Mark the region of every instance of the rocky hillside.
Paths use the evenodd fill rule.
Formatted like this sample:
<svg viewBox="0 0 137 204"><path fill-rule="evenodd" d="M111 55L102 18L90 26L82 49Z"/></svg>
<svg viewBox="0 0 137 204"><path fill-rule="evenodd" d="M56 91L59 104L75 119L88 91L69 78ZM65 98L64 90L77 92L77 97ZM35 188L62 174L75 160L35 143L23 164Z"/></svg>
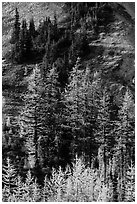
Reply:
<svg viewBox="0 0 137 204"><path fill-rule="evenodd" d="M135 41L134 37L135 31L134 27L135 19L135 3L110 3L114 13L115 21L109 24L108 25L107 33L103 28L98 35L97 40L90 39L90 30L88 35L90 48L90 53L84 59L84 63L89 63L94 67L93 71L103 71L104 76L108 84L113 85L113 83L117 83L119 88L123 86L128 85L134 94L134 85L135 69L134 65L135 51ZM66 14L63 9L65 3L50 3L20 2L3 2L2 7L2 30L3 36L2 35L3 46L3 57L8 50L10 50L10 45L9 41L11 36L15 15L15 8L18 7L21 22L24 17L28 22L33 15L36 27L38 25L40 20L45 18L46 16L50 16L52 20L55 12L57 15L58 21L62 22L66 16ZM11 107L9 96L9 90L19 92L15 94L17 95L22 90L24 90L19 87L25 87L26 80L23 76L23 65L18 67L19 66L3 65L3 93L7 98ZM31 73L33 65L29 65L29 69ZM117 89L115 96L116 95L120 92ZM18 96L16 100L19 100ZM11 100L14 101L14 98Z"/></svg>
<svg viewBox="0 0 137 204"><path fill-rule="evenodd" d="M32 16L33 17L35 22L35 25L38 26L40 20L45 19L46 16L50 16L50 17L52 20L55 12L56 12L57 17L60 21L63 17L62 12L62 8L63 4L62 3L38 2L37 3L33 2L3 2L2 5L2 31L3 37L2 35L3 51L3 56L7 50L10 49L10 45L9 42L11 35L14 21L15 17L15 8L19 8L18 9L20 16L20 22L25 18L28 22Z"/></svg>
<svg viewBox="0 0 137 204"><path fill-rule="evenodd" d="M18 9L20 16L20 21L25 18L28 22L32 16L33 17L36 25L38 26L40 19L45 19L46 16L50 16L52 20L55 12L56 14L59 22L60 21L67 15L63 12L63 9L64 3L58 2L60 3L42 2L36 2L38 3L32 2L3 2L2 5L2 31L3 37L2 35L3 49L3 55L9 47L9 40L11 36L12 30L13 25L15 17L15 8L19 8ZM128 30L127 31L126 36L128 33L128 39L133 46L134 44L134 30L135 10L135 4L134 2L130 3L126 2L121 2L123 3L111 3L114 12L117 19L123 21L125 25L124 29Z"/></svg>

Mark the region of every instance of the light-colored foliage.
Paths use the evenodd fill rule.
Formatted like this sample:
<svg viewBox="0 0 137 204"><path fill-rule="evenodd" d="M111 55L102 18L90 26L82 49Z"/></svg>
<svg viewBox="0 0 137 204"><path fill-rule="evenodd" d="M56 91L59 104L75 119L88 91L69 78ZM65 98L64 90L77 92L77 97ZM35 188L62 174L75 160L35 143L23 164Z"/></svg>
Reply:
<svg viewBox="0 0 137 204"><path fill-rule="evenodd" d="M82 159L76 157L76 159L72 167L67 166L64 172L61 167L57 170L53 168L52 173L50 180L45 176L44 186L42 187L39 186L32 176L30 171L28 171L27 176L25 183L21 181L20 177L18 177L17 182L17 187L15 192L11 192L4 186L3 193L3 201L14 202L21 202L19 201L26 202L65 202L113 202L113 195L114 191L111 179L107 184L101 178L101 172L97 169L92 168L85 165ZM135 169L133 165L130 166L127 172L126 181L126 186L125 201L135 201L135 190L134 186L135 178ZM123 189L118 189L121 190Z"/></svg>

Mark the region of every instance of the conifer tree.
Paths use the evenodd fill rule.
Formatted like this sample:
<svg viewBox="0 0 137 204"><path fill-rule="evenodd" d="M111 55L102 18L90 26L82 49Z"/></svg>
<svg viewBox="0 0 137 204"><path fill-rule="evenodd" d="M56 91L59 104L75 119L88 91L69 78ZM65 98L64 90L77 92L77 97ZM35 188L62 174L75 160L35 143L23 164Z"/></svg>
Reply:
<svg viewBox="0 0 137 204"><path fill-rule="evenodd" d="M134 134L134 105L132 97L132 95L129 90L128 88L127 90L124 97L122 106L120 111L119 112L119 116L120 122L119 127L120 125L119 131L121 132L118 132L119 136L120 136L119 139L121 141L121 145L126 148L128 148L128 144L131 148L132 145L134 150L134 139L135 141Z"/></svg>
<svg viewBox="0 0 137 204"><path fill-rule="evenodd" d="M28 92L26 94L24 98L25 102L25 106L20 116L20 126L21 130L20 135L22 137L26 140L26 145L28 156L29 162L30 160L29 164L31 164L30 168L34 168L36 163L38 160L38 147L39 149L38 141L40 137L43 133L42 134L43 128L42 130L43 126L42 121L44 112L42 107L44 107L43 102L42 94L44 85L43 84L41 76L40 71L37 65L36 66L33 70L33 72L30 77L28 88Z"/></svg>
<svg viewBox="0 0 137 204"><path fill-rule="evenodd" d="M91 166L91 162L93 154L95 154L97 146L95 139L94 134L96 127L96 110L94 106L92 88L92 80L90 68L91 67L87 66L85 71L84 73L82 85L80 89L81 91L81 98L83 102L84 106L82 110L83 112L83 123L82 127L83 131L83 139L82 143L86 142L85 143L85 151L86 155L84 156L88 155L89 158L88 159Z"/></svg>
<svg viewBox="0 0 137 204"><path fill-rule="evenodd" d="M25 188L26 192L24 198L25 201L28 202L32 202L33 196L33 191L32 186L34 181L34 177L33 179L30 169L27 173L26 179L25 182Z"/></svg>
<svg viewBox="0 0 137 204"><path fill-rule="evenodd" d="M57 129L58 129L59 114L58 106L58 102L60 99L60 89L59 85L58 80L57 81L58 75L55 66L53 65L51 69L47 73L45 83L45 91L44 95L45 107L44 111L46 116L45 119L45 129L46 133L44 137L43 138L45 141L45 146L46 150L43 151L45 155L45 159L49 162L49 161L53 161L53 159L56 154L57 157L58 148L58 144L60 135Z"/></svg>
<svg viewBox="0 0 137 204"><path fill-rule="evenodd" d="M107 182L109 181L105 180L108 178L109 174L108 167L109 169L109 158L111 159L114 152L114 148L116 143L115 138L115 127L116 129L115 120L114 122L110 120L110 98L109 94L105 88L99 101L98 111L98 115L97 120L98 126L96 138L98 139L98 143L102 146L99 146L102 148L103 166L102 166L104 173L104 181Z"/></svg>
<svg viewBox="0 0 137 204"><path fill-rule="evenodd" d="M51 65L52 67L51 62L51 30L50 26L48 26L48 30L47 41L45 47L45 54L43 58L43 73L44 79L46 77L47 73L50 69Z"/></svg>
<svg viewBox="0 0 137 204"><path fill-rule="evenodd" d="M18 175L17 177L16 184L17 188L16 189L16 195L15 193L16 198L16 202L21 202L22 201L23 203L26 192L25 186L23 182L21 177Z"/></svg>
<svg viewBox="0 0 137 204"><path fill-rule="evenodd" d="M16 7L15 14L15 21L12 35L10 42L13 44L18 44L20 32L20 28L19 15L18 9Z"/></svg>
<svg viewBox="0 0 137 204"><path fill-rule="evenodd" d="M58 28L57 20L57 16L55 12L54 14L54 18L53 25L53 39L57 42L59 37Z"/></svg>
<svg viewBox="0 0 137 204"><path fill-rule="evenodd" d="M80 109L81 102L80 97L80 90L81 82L83 74L83 71L82 66L80 62L80 58L78 58L76 64L73 68L73 69L70 74L69 82L65 95L67 106L68 113L66 113L68 116L67 120L68 124L71 128L72 129L73 141L73 155L75 158L75 155L78 149L78 136L80 133L80 124L82 123L83 119L81 114L81 110L82 106Z"/></svg>
<svg viewBox="0 0 137 204"><path fill-rule="evenodd" d="M26 190L25 197L25 201L28 202L36 202L40 201L40 189L36 180L32 175L31 171L29 170L27 173L26 179L25 182L25 192Z"/></svg>
<svg viewBox="0 0 137 204"><path fill-rule="evenodd" d="M125 94L121 108L119 112L119 119L117 122L117 128L116 132L117 146L116 145L117 151L117 169L116 169L118 176L118 185L117 190L119 193L119 195L118 200L123 201L125 200L126 186L126 173L128 170L128 165L130 165L132 161L132 163L134 163L134 159L132 156L134 153L135 144L134 127L134 112L133 107L134 107L131 93L130 92L128 88L127 90L125 93ZM132 112L133 114L133 115L131 114Z"/></svg>
<svg viewBox="0 0 137 204"><path fill-rule="evenodd" d="M21 62L27 61L30 60L32 50L33 44L31 36L27 28L27 24L25 19L23 19L22 23L22 27L20 32L19 45L19 57L18 61Z"/></svg>
<svg viewBox="0 0 137 204"><path fill-rule="evenodd" d="M29 24L29 33L32 38L35 38L36 36L36 32L35 27L34 20L35 19L31 18Z"/></svg>
<svg viewBox="0 0 137 204"><path fill-rule="evenodd" d="M46 44L48 40L48 38L49 28L51 27L51 23L49 19L47 17L46 20L42 21L40 21L39 28L38 26L37 33L38 33L36 41L37 41L37 46L38 44L39 49L45 49ZM50 30L50 34L51 36L51 32Z"/></svg>
<svg viewBox="0 0 137 204"><path fill-rule="evenodd" d="M73 156L75 157L76 152L79 154L85 154L85 158L86 156L88 160L91 164L91 158L95 147L93 148L92 144L93 142L95 146L94 134L95 122L95 111L93 106L92 95L91 88L92 90L92 85L90 75L90 70L87 66L87 68L85 72L84 69L81 63L79 57L75 66L70 74L69 83L65 94L66 102L66 114L68 125L71 127L73 139Z"/></svg>
<svg viewBox="0 0 137 204"><path fill-rule="evenodd" d="M13 193L16 189L16 171L14 167L11 163L10 159L8 158L7 157L6 165L3 165L3 169L2 178L3 186L5 186L6 191L8 194L9 195Z"/></svg>
<svg viewBox="0 0 137 204"><path fill-rule="evenodd" d="M19 13L16 7L15 21L12 35L10 42L12 44L13 44L12 50L11 53L11 60L14 61L18 61L20 49L19 41L20 35L20 26L19 17Z"/></svg>
<svg viewBox="0 0 137 204"><path fill-rule="evenodd" d="M126 179L125 186L126 184L125 189L126 187L125 192L125 201L128 202L135 202L135 167L132 161L131 162L131 163L128 167L126 174Z"/></svg>

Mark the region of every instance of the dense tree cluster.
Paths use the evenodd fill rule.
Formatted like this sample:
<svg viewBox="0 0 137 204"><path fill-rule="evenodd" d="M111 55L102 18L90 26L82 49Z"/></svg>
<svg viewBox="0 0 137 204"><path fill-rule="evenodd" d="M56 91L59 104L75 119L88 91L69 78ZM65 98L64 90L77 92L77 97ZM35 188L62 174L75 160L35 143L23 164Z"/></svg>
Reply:
<svg viewBox="0 0 137 204"><path fill-rule="evenodd" d="M47 18L43 21L40 21L39 26L36 30L35 25L33 18L30 19L29 24L28 26L26 20L24 18L20 24L19 15L19 13L16 7L15 21L13 31L10 42L12 45L12 50L10 56L6 56L14 62L18 63L31 62L36 58L36 61L41 60L44 55L46 48L45 48L49 38L49 36L51 40L50 44L53 41L57 42L58 38L58 30L56 18L56 14L54 17L54 21L52 23L50 19L51 18Z"/></svg>
<svg viewBox="0 0 137 204"><path fill-rule="evenodd" d="M132 95L128 89L123 97L123 101L115 118L110 118L113 111L112 107L111 94L107 86L103 87L101 75L97 77L93 76L90 72L90 67L84 67L78 57L76 64L71 71L66 88L62 90L61 86L58 80L59 75L56 66L52 66L43 80L40 70L40 66L36 65L34 68L32 73L29 77L28 89L24 97L24 107L19 116L19 125L18 138L14 137L12 132L8 131L6 134L13 140L5 148L3 145L3 149L7 148L8 152L4 152L9 158L9 147L13 153L10 157L15 162L14 154L15 155L23 159L23 163L13 163L20 175L24 177L26 171L31 170L33 174L38 180L39 184L43 186L44 176L51 177L53 166L56 170L61 166L64 170L68 163L71 167L72 163L75 159L76 155L79 157L84 157L84 161L89 167L93 166L101 174L101 178L105 185L109 183L113 191L115 201L119 200L124 201L126 198L126 194L125 190L127 185L126 177L129 172L129 166L133 168L135 163L134 158L134 153L135 149L134 142L134 117L131 113L133 102ZM25 154L21 156L19 151L12 150L16 147L10 147L14 142L15 146L18 140L22 141L22 147Z"/></svg>
<svg viewBox="0 0 137 204"><path fill-rule="evenodd" d="M48 16L44 21L40 21L38 28L36 30L34 20L31 18L28 25L24 18L20 24L18 9L16 7L15 20L12 36L10 41L12 45L12 50L10 55L6 57L15 62L19 63L28 62L36 59L36 61L41 60L45 54L45 58L49 58L50 55L54 62L59 56L64 57L65 53L69 51L69 61L75 62L78 56L82 57L89 52L88 41L86 35L86 30L91 29L96 33L98 27L99 21L101 25L105 25L107 19L113 16L106 16L106 13L110 14L110 7L105 3L66 3L64 9L66 12L70 12L66 20L67 24L64 28L58 24L56 13L55 13L53 22ZM78 29L80 29L78 33L74 32ZM104 16L101 14L104 13Z"/></svg>
<svg viewBox="0 0 137 204"><path fill-rule="evenodd" d="M109 176L109 183L105 184L101 179L103 173L93 168L88 168L80 158L79 160L76 156L75 163L74 161L71 169L68 165L63 171L61 168L57 170L58 169L53 168L52 175L50 179L45 177L43 186L40 186L30 171L28 171L27 175L24 181L17 174L15 168L11 164L9 159L7 159L7 162L3 169L6 169L5 174L3 180L6 184L2 190L3 196L3 202L112 202L116 201L133 202L135 201L135 195L134 191L135 181L135 166L131 164L127 170L126 175L124 179L125 183L125 187L123 188L121 187L123 180L119 177L117 181L118 185L114 192L113 182L111 180ZM117 193L118 201L116 198L115 191ZM124 196L121 190L124 190Z"/></svg>
<svg viewBox="0 0 137 204"><path fill-rule="evenodd" d="M35 29L34 19L30 19L29 28L27 26L26 20L23 20L20 28L18 9L16 12L15 22L11 42L13 44L12 57L17 63L22 63L27 62L37 56L36 61L43 57L43 63L34 65L31 74L24 74L28 82L27 90L23 95L24 105L13 128L11 123L5 125L3 131L3 201L63 201L134 201L135 197L134 195L135 157L134 159L135 146L134 129L135 129L133 109L134 103L132 94L129 89L125 87L126 91L121 98L120 105L117 105L113 97L111 90L104 81L101 72L93 72L92 67L86 63L86 65L81 61L90 51L86 32L87 28L85 22L89 16L95 33L97 24L104 22L105 17L99 17L100 10L104 12L111 8L105 3L67 3L65 9L70 11L70 15L67 20L69 21L68 26L65 31L58 26L56 15L55 14L53 23L48 17L45 21L40 22L39 27ZM84 158L83 162L77 158Z"/></svg>

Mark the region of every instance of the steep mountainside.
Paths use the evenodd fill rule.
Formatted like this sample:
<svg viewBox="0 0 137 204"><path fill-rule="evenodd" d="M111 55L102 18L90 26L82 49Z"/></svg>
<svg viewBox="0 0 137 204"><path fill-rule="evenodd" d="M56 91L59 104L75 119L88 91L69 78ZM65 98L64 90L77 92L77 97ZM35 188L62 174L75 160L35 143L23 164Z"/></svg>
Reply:
<svg viewBox="0 0 137 204"><path fill-rule="evenodd" d="M121 85L128 85L134 94L134 85L135 69L134 65L135 49L135 41L134 37L135 31L134 24L135 12L135 8L134 3L110 3L113 10L114 14L115 21L109 24L107 33L103 28L98 35L97 40L92 40L92 32L89 31L88 35L90 48L91 52L84 59L85 64L89 63L94 67L93 71L99 71L103 70L104 76L108 83L112 84L115 82ZM9 42L11 36L12 30L15 17L15 8L17 7L19 11L20 23L24 17L28 22L33 15L36 27L39 25L39 21L46 18L49 15L52 21L55 12L57 16L58 22L62 22L60 26L64 26L64 19L67 15L63 9L65 3L50 3L20 2L3 2L2 7L2 27L3 57L8 49L9 51L11 46ZM12 92L17 90L16 96L21 90L20 86L25 88L26 79L23 76L23 65L18 67L18 65L14 66L3 64L3 93L7 100L10 105L9 110L11 110L11 106L10 102L15 100L14 92L10 97L13 95L13 99L8 98L9 86ZM31 66L30 64L28 70L32 70ZM119 91L116 91L116 97ZM19 100L18 96L16 100Z"/></svg>
<svg viewBox="0 0 137 204"><path fill-rule="evenodd" d="M135 3L131 2L67 2L63 3L37 2L3 2L2 7L2 38L3 42L2 63L2 100L3 104L2 111L3 116L2 125L2 163L2 198L4 202L51 202L96 202L131 202L135 201Z"/></svg>
<svg viewBox="0 0 137 204"><path fill-rule="evenodd" d="M27 22L29 21L31 17L33 17L35 22L35 25L38 26L40 20L46 19L44 18L49 15L52 20L53 18L55 11L58 19L62 19L63 18L62 11L62 3L38 2L37 3L33 2L3 2L2 5L2 30L3 38L2 36L3 50L3 56L7 50L10 49L9 41L12 33L12 30L15 17L15 8L18 8L19 13L20 17L20 23L24 18L28 21Z"/></svg>
<svg viewBox="0 0 137 204"><path fill-rule="evenodd" d="M28 22L32 16L33 17L35 22L36 26L38 26L40 20L45 19L46 16L50 16L52 20L55 12L56 12L57 17L58 21L60 21L64 18L66 14L63 11L63 9L64 3L58 2L60 3L40 2L37 3L33 2L12 2L14 3L8 2L3 2L2 5L2 31L3 37L2 35L3 49L3 55L9 47L9 40L11 36L13 23L14 23L15 13L15 8L18 8L20 16L20 23L24 17ZM111 3L111 7L112 6L116 16L118 19L124 21L125 25L125 28L128 29L128 35L130 39L130 43L132 42L133 46L134 44L134 29L135 9L135 5L132 1L132 3L126 2L127 3L121 2L123 3Z"/></svg>

